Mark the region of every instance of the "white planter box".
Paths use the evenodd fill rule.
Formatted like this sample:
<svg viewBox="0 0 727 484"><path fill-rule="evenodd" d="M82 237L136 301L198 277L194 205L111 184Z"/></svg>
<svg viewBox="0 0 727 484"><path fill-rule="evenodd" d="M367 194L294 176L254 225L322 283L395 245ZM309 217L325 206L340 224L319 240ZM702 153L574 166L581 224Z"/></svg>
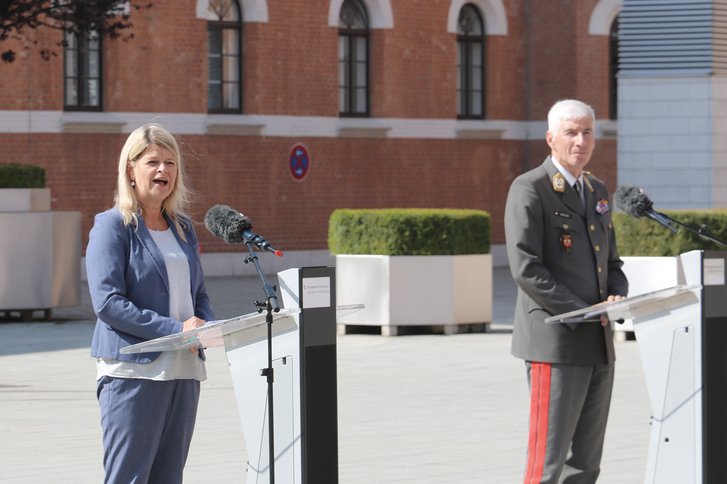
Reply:
<svg viewBox="0 0 727 484"><path fill-rule="evenodd" d="M30 212L0 212L0 285L0 310L20 310L49 309L55 307L80 305L81 212L44 211L32 211Z"/></svg>
<svg viewBox="0 0 727 484"><path fill-rule="evenodd" d="M51 193L49 188L4 188L0 190L0 212L17 212L40 211L50 211L51 203Z"/></svg>
<svg viewBox="0 0 727 484"><path fill-rule="evenodd" d="M622 268L629 282L629 297L675 286L678 284L679 261L678 257L665 256L663 257L649 256L638 257L634 256L631 257L622 257L624 264ZM631 320L627 320L622 324L617 324L613 327L617 331L633 331L633 325Z"/></svg>
<svg viewBox="0 0 727 484"><path fill-rule="evenodd" d="M343 324L381 326L383 334L392 334L387 328L394 328L398 326L417 325L445 326L445 333L448 326L463 324L490 323L492 319L492 259L490 254L449 256L391 256L369 255L336 255L336 291L337 303L341 305L363 303L366 308L345 316L338 322Z"/></svg>

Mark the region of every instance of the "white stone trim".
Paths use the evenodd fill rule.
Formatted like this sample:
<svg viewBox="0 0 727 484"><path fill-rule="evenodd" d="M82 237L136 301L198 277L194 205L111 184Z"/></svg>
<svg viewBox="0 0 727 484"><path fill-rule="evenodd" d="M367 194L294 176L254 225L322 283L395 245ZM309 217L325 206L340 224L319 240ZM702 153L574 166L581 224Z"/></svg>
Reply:
<svg viewBox="0 0 727 484"><path fill-rule="evenodd" d="M547 121L430 119L382 118L347 118L316 116L250 115L217 115L198 113L93 112L34 111L0 110L0 134L17 133L53 133L80 132L92 134L115 133L129 133L134 129L146 123L155 122L162 124L173 133L183 135L235 135L285 137L314 137L327 138L350 137L417 139L460 139L464 138L518 140L534 140L545 139ZM608 120L597 121L597 137L612 137L615 133L615 124Z"/></svg>
<svg viewBox="0 0 727 484"><path fill-rule="evenodd" d="M390 0L360 0L365 4L369 18L369 27L372 29L391 29L394 25L393 11ZM328 16L328 27L337 27L339 22L340 12L341 7L344 0L330 0Z"/></svg>
<svg viewBox="0 0 727 484"><path fill-rule="evenodd" d="M623 7L623 0L600 0L594 8L590 18L588 30L588 35L609 35L612 23Z"/></svg>
<svg viewBox="0 0 727 484"><path fill-rule="evenodd" d="M463 6L468 3L472 3L479 8L484 17L485 25L485 34L489 36L502 35L508 35L508 30L507 13L501 0L452 0L449 9L447 21L447 32L457 34L457 23L460 11Z"/></svg>
<svg viewBox="0 0 727 484"><path fill-rule="evenodd" d="M249 22L268 23L268 7L267 0L240 0L243 18L243 22L247 23ZM196 18L201 19L206 19L209 6L209 0L197 0L196 9Z"/></svg>

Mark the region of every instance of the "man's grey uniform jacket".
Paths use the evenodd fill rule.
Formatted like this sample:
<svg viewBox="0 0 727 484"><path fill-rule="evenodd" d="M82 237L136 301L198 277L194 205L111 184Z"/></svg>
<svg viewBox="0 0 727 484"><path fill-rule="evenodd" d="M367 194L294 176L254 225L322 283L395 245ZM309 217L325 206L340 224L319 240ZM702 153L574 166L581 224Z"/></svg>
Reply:
<svg viewBox="0 0 727 484"><path fill-rule="evenodd" d="M572 324L545 324L545 318L589 306L605 300L610 295L627 295L628 282L621 268L622 262L618 254L606 185L588 173L584 174L585 209L575 190L567 184L549 156L542 165L521 175L513 182L508 195L505 212L505 230L510 267L518 286L512 345L512 355L530 361L583 365L610 364L615 360L611 325L602 326L599 322Z"/></svg>

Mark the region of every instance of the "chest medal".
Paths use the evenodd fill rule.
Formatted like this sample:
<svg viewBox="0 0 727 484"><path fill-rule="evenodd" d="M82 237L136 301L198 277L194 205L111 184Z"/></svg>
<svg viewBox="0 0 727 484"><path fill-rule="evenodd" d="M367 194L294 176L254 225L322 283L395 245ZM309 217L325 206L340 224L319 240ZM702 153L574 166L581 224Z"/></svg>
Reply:
<svg viewBox="0 0 727 484"><path fill-rule="evenodd" d="M566 252L570 252L573 242L572 237L570 233L564 231L561 235L560 240L561 245L562 249Z"/></svg>

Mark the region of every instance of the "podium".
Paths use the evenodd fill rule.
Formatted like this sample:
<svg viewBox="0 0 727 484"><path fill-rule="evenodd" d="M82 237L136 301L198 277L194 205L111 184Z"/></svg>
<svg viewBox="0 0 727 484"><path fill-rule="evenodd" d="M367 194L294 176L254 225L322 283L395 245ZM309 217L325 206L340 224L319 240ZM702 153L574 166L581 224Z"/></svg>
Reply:
<svg viewBox="0 0 727 484"><path fill-rule="evenodd" d="M283 309L273 314L274 428L275 484L293 484L338 483L336 322L335 269L328 267L308 267L283 271L278 274ZM267 365L267 328L264 314L252 313L227 320L209 323L203 327L126 347L121 353L183 350L195 347L225 347L248 453L247 484L267 484L270 480L268 422L267 379L259 374ZM340 311L357 309L349 306Z"/></svg>
<svg viewBox="0 0 727 484"><path fill-rule="evenodd" d="M652 411L651 434L644 482L651 484L722 483L727 475L727 379L727 288L725 284L725 267L727 263L727 251L690 251L679 256L676 271L677 286L610 303L602 303L585 309L547 318L546 323L577 323L599 319L605 313L610 320L631 319L639 348Z"/></svg>

